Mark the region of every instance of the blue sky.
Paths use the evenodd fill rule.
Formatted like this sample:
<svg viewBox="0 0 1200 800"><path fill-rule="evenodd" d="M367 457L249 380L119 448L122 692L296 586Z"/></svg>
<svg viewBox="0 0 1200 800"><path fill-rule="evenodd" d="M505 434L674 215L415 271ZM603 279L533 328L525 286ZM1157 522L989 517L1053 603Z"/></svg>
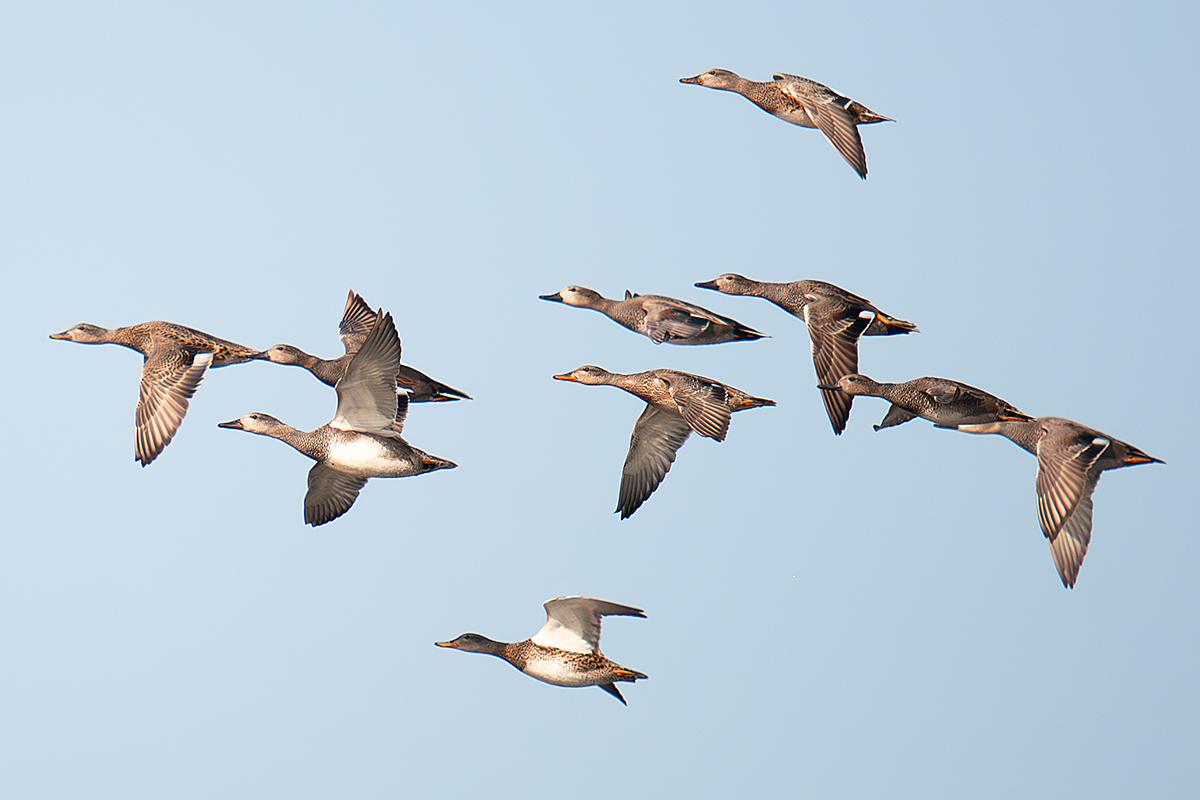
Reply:
<svg viewBox="0 0 1200 800"><path fill-rule="evenodd" d="M763 4L693 3L418 7L389 4L40 4L7 11L0 35L6 142L3 242L10 439L0 560L0 777L12 798L512 797L549 787L585 796L1192 797L1198 775L1197 612L1195 357L1197 126L1194 4ZM335 394L301 370L257 362L210 372L172 446L147 470L131 460L140 358L118 347L83 347L46 338L82 320L112 327L165 318L258 348L282 342L337 356L336 325L350 287L395 315L407 362L477 398L411 410L406 438L461 467L413 479L372 481L346 517L314 531L301 523L307 459L279 443L216 428L216 423L259 410L309 430L332 417ZM1128 441L1169 462L1108 473L1097 491L1093 542L1074 591L1063 590L1037 524L1033 458L1004 440L938 431L922 421L874 434L887 404L859 398L844 436L830 434L801 323L765 302L691 288L728 270L767 280L825 279L920 327L920 335L865 340L859 366L880 381L939 374L986 388L1032 414L1066 416ZM611 514L638 401L620 391L553 382L550 376L591 362L622 373L664 366L708 375L780 404L734 417L727 442L692 437L658 492L627 522ZM498 662L433 647L467 630L510 641L536 632L547 597L592 594L646 609L649 618L608 620L604 652L651 679L625 688L628 709L598 691L550 688ZM738 97L676 82L713 66L763 80L779 70L817 79L898 121L863 129L871 177L861 182L820 134L783 124ZM656 346L597 315L536 300L567 285L674 295L733 317L773 338L701 348Z"/></svg>

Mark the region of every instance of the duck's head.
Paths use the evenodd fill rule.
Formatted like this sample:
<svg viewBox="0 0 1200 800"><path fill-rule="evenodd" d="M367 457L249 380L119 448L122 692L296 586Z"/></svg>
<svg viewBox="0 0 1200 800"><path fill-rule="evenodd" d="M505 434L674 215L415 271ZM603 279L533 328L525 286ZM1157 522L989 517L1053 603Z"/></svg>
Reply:
<svg viewBox="0 0 1200 800"><path fill-rule="evenodd" d="M72 341L78 343L94 344L99 343L108 343L111 333L108 329L87 323L80 323L62 332L50 335L50 339Z"/></svg>
<svg viewBox="0 0 1200 800"><path fill-rule="evenodd" d="M737 273L725 273L710 281L693 284L698 288L708 289L731 295L745 295L756 294L756 282Z"/></svg>
<svg viewBox="0 0 1200 800"><path fill-rule="evenodd" d="M563 303L570 306L583 307L595 307L603 298L597 291L580 286L572 285L566 287L555 294L539 296L543 300Z"/></svg>
<svg viewBox="0 0 1200 800"><path fill-rule="evenodd" d="M738 75L730 70L715 68L701 73L696 76L681 78L680 82L686 84L693 84L718 89L731 90L743 79Z"/></svg>
<svg viewBox="0 0 1200 800"><path fill-rule="evenodd" d="M461 650L467 652L473 652L497 655L503 648L504 644L475 633L465 633L453 640L442 642L435 642L436 646Z"/></svg>
<svg viewBox="0 0 1200 800"><path fill-rule="evenodd" d="M557 380L570 381L593 385L607 384L611 379L613 374L602 368L592 365L585 365L570 372L552 376Z"/></svg>
<svg viewBox="0 0 1200 800"><path fill-rule="evenodd" d="M307 354L303 351L296 347L288 344L278 344L263 352L263 358L272 362L280 364L292 365L299 364Z"/></svg>
<svg viewBox="0 0 1200 800"><path fill-rule="evenodd" d="M265 435L271 435L275 431L287 426L275 417L261 412L255 412L244 415L238 419L227 422L218 423L218 427L222 428L243 430L247 432Z"/></svg>
<svg viewBox="0 0 1200 800"><path fill-rule="evenodd" d="M872 394L878 389L879 385L876 381L862 374L852 374L841 377L835 384L818 384L817 388L825 390L838 390L854 396Z"/></svg>

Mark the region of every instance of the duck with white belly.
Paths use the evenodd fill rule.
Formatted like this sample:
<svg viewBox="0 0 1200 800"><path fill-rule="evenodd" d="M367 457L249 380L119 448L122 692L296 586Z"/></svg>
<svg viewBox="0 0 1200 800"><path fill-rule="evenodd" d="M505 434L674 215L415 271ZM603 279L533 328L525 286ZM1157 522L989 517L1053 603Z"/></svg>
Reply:
<svg viewBox="0 0 1200 800"><path fill-rule="evenodd" d="M407 411L408 399L405 394L397 395L395 378L400 361L400 342L392 317L381 310L370 332L335 387L338 395L337 411L330 422L312 431L301 431L267 414L256 412L217 426L278 438L316 461L309 473L304 509L305 523L315 526L325 524L347 512L370 477L403 477L456 467L453 462L430 455L410 445L400 436Z"/></svg>

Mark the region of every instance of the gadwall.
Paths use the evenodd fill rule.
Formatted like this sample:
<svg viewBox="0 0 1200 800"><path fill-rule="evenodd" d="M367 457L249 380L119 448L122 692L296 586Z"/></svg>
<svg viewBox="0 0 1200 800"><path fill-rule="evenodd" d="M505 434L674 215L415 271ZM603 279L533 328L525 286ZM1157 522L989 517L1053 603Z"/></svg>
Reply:
<svg viewBox="0 0 1200 800"><path fill-rule="evenodd" d="M265 351L265 357L273 363L302 366L327 385L334 386L344 373L351 359L361 346L375 322L376 314L357 293L351 289L339 328L339 335L346 351L345 355L335 359L322 359L289 344L278 344ZM451 401L461 399L471 399L469 395L431 378L427 375L409 366L401 364L396 375L396 384L407 391L411 403Z"/></svg>
<svg viewBox="0 0 1200 800"><path fill-rule="evenodd" d="M587 365L568 373L552 376L557 380L571 381L591 385L613 385L646 401L647 405L635 424L627 457L623 469L617 510L623 520L631 516L658 487L671 467L677 452L693 431L719 442L725 439L730 423L731 413L755 407L777 405L773 400L754 397L738 389L704 377L668 369L658 369L632 374L611 373L599 367Z"/></svg>
<svg viewBox="0 0 1200 800"><path fill-rule="evenodd" d="M1036 485L1039 521L1044 535L1048 540L1054 561L1065 588L1073 587L1090 542L1093 513L1092 495L1103 471L1146 463L1166 463L1135 447L1090 427L1063 418L1041 417L1028 421L1000 421L996 431L1038 458Z"/></svg>
<svg viewBox="0 0 1200 800"><path fill-rule="evenodd" d="M330 422L310 432L300 431L267 414L251 413L229 422L220 423L217 427L241 430L281 440L317 462L309 472L307 493L304 502L304 522L314 526L330 522L348 511L370 477L403 477L456 467L453 462L430 455L408 444L400 435L407 399L397 395L395 377L400 357L400 342L391 315L380 312L367 338L351 359L343 377L336 384L338 403L336 413Z"/></svg>
<svg viewBox="0 0 1200 800"><path fill-rule="evenodd" d="M955 429L971 433L998 433L1000 421L1029 421L1033 419L1002 399L970 385L954 380L936 377L923 377L902 383L882 383L860 374L845 375L833 386L819 385L823 389L836 389L853 396L872 396L889 400L892 404L881 423L872 427L877 431L904 423L918 417L932 421L936 427Z"/></svg>
<svg viewBox="0 0 1200 800"><path fill-rule="evenodd" d="M636 294L627 290L623 301L610 299L589 288L572 285L554 294L539 296L542 300L562 303L571 306L596 310L630 330L648 337L656 344L698 345L715 344L733 341L751 341L767 336L734 320L691 303L665 296Z"/></svg>
<svg viewBox="0 0 1200 800"><path fill-rule="evenodd" d="M833 284L815 280L802 280L791 282L769 282L753 280L734 273L726 273L713 280L694 284L699 288L709 289L732 295L758 296L768 300L806 323L812 344L812 352L819 385L826 387L835 385L844 375L858 373L858 339L862 336L905 334L919 330L914 324L885 314L868 301ZM842 434L850 413L853 396L836 389L822 388L822 397L835 434Z"/></svg>
<svg viewBox="0 0 1200 800"><path fill-rule="evenodd" d="M437 646L496 656L503 659L524 673L538 680L558 686L573 687L598 686L624 704L627 703L614 683L620 681L632 682L649 677L642 673L620 666L603 655L599 648L602 617L611 615L645 617L645 613L640 609L594 598L571 596L548 600L544 605L548 617L542 628L529 639L510 643L495 641L474 633L466 633L451 641L435 642Z"/></svg>
<svg viewBox="0 0 1200 800"><path fill-rule="evenodd" d="M165 321L152 321L130 326L109 329L82 322L63 332L50 335L51 339L71 341L84 344L117 344L137 351L145 356L135 417L135 459L145 467L157 458L174 437L187 411L190 401L208 369L267 358L264 353L192 328Z"/></svg>
<svg viewBox="0 0 1200 800"><path fill-rule="evenodd" d="M895 121L876 113L859 103L834 91L825 85L804 77L776 72L772 82L751 81L725 69L712 69L695 76L680 79L681 83L698 85L740 94L768 113L797 126L818 129L825 134L842 156L864 180L867 176L866 158L857 125Z"/></svg>

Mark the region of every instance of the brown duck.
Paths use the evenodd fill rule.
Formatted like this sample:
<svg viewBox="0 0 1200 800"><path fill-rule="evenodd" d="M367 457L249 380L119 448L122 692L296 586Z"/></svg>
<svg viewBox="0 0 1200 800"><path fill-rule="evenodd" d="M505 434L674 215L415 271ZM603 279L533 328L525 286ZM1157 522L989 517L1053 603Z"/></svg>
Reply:
<svg viewBox="0 0 1200 800"><path fill-rule="evenodd" d="M192 328L169 322L154 321L110 329L82 322L49 338L87 344L116 344L138 351L144 358L136 415L135 458L144 467L154 460L173 439L187 411L191 399L209 368L216 368L266 358L264 353Z"/></svg>

